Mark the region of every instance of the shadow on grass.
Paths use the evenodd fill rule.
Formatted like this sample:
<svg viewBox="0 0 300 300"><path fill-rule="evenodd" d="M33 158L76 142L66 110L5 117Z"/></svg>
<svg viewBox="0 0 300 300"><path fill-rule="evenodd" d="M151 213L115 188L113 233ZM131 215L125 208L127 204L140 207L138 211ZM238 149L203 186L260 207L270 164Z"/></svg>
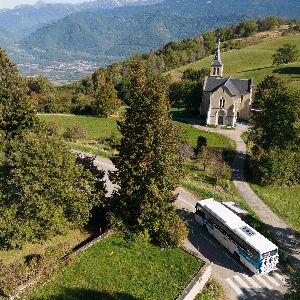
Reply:
<svg viewBox="0 0 300 300"><path fill-rule="evenodd" d="M190 118L197 118L198 116L199 115L195 112L188 110L184 108L180 109L175 109L175 108L171 110L171 113L172 119L185 118L185 117Z"/></svg>
<svg viewBox="0 0 300 300"><path fill-rule="evenodd" d="M77 288L64 288L62 292L55 295L51 295L43 297L34 297L31 299L36 300L90 300L141 300L141 298L138 298L127 293L121 292L110 292L112 293L101 291L96 291L91 289Z"/></svg>
<svg viewBox="0 0 300 300"><path fill-rule="evenodd" d="M293 77L294 78L300 78L300 74L300 67L296 67L296 66L294 67L289 67L279 68L274 70L273 73L279 74L292 75L299 75L299 76Z"/></svg>
<svg viewBox="0 0 300 300"><path fill-rule="evenodd" d="M249 72L262 70L267 69L273 68L275 66L266 66L268 67L263 67L251 69L239 71L235 73L240 73Z"/></svg>

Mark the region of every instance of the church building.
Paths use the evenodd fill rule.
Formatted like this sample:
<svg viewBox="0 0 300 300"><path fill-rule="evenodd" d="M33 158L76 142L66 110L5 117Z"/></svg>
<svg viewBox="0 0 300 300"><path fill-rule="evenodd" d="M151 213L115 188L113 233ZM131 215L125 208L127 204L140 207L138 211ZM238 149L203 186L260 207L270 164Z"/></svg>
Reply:
<svg viewBox="0 0 300 300"><path fill-rule="evenodd" d="M237 120L238 119L249 120L252 100L253 79L236 79L232 77L223 78L224 66L221 59L220 48L220 41L219 39L215 58L211 66L211 71L210 76L206 77L204 82L202 102L200 108L200 112L201 116L206 117L206 125L219 125L234 126Z"/></svg>

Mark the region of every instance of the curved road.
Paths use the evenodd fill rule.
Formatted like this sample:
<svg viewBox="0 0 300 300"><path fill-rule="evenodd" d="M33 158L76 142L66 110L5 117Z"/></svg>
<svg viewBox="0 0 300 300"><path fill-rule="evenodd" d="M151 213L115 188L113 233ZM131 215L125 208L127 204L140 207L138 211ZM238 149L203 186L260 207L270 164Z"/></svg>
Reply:
<svg viewBox="0 0 300 300"><path fill-rule="evenodd" d="M245 200L249 205L267 226L268 228L274 235L280 244L280 247L286 251L286 253L293 265L300 266L300 234L291 228L258 197L246 181L245 176L245 170L246 148L245 142L241 138L242 133L248 130L248 126L244 125L238 124L235 130L229 130L218 128L211 128L199 125L199 120L193 119L184 119L198 129L206 131L218 133L228 137L236 143L236 154L233 162L232 173L232 177L234 184Z"/></svg>
<svg viewBox="0 0 300 300"><path fill-rule="evenodd" d="M260 276L251 274L251 272L233 258L231 254L210 235L203 230L194 220L194 214L196 202L202 199L197 199L195 196L179 186L174 193L178 194L176 203L177 212L186 222L189 229L189 233L188 240L185 241L185 245L191 250L198 252L201 256L203 260L212 263L212 275L220 282L224 289L226 294L226 299L234 300L241 299L247 299L258 300L263 299L282 300L286 289L284 277L279 272L272 275L266 275ZM95 164L106 172L106 184L109 195L116 186L112 185L107 176L108 171L116 169L109 159L100 157L96 157ZM87 153L75 151L89 156L94 156Z"/></svg>

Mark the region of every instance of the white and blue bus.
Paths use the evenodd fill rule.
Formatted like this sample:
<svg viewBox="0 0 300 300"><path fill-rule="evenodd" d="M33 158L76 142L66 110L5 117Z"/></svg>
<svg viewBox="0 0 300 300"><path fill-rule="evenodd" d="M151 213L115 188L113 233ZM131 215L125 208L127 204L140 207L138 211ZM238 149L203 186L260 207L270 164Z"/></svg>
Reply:
<svg viewBox="0 0 300 300"><path fill-rule="evenodd" d="M277 265L279 261L278 251L278 247L254 229L247 224L236 214L224 205L221 203L211 198L200 201L197 202L196 207L195 218L198 223L202 225L205 230L212 235L233 254L233 256L253 272L261 274L268 273L277 269Z"/></svg>

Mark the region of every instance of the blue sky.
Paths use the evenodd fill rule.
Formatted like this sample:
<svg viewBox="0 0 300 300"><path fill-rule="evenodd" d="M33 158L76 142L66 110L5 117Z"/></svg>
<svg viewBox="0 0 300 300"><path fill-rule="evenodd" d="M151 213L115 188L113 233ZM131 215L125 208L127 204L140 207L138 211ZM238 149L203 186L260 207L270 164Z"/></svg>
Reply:
<svg viewBox="0 0 300 300"><path fill-rule="evenodd" d="M0 9L5 8L12 8L17 5L24 4L33 4L37 2L37 0L0 0ZM61 2L68 3L78 3L83 2L90 1L92 0L46 0L46 2L53 3L63 3Z"/></svg>

